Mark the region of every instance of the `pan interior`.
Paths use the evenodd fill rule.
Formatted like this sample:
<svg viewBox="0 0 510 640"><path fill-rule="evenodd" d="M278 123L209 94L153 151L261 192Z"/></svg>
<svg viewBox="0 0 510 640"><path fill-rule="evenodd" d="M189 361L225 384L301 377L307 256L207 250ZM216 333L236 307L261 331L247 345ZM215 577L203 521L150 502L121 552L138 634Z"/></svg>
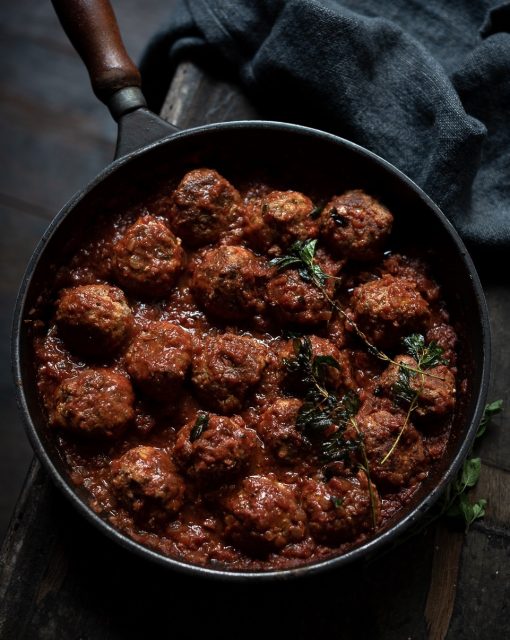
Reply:
<svg viewBox="0 0 510 640"><path fill-rule="evenodd" d="M22 383L22 404L28 411L28 428L32 443L54 476L58 476L81 501L86 502L86 496L71 484L40 405L37 393L31 330L34 308L41 308L41 299L52 300L51 285L56 266L69 259L86 230L98 219L112 211L129 207L170 179L177 182L187 170L202 166L214 168L236 185L255 179L268 180L274 188L299 190L313 197L337 194L347 189L360 188L381 200L395 215L395 243L415 246L426 254L449 307L452 323L458 332L462 348L459 354L459 379L466 381L466 388L458 405L446 454L398 517L400 522L423 502L451 470L452 462L473 437L487 384L487 325L484 302L474 270L462 244L447 221L417 187L384 162L355 146L332 136L300 128L252 123L211 126L185 132L132 155L111 167L60 213L36 252L36 256L27 274L19 308L18 372ZM85 509L95 520L100 519ZM161 555L163 561L173 563Z"/></svg>

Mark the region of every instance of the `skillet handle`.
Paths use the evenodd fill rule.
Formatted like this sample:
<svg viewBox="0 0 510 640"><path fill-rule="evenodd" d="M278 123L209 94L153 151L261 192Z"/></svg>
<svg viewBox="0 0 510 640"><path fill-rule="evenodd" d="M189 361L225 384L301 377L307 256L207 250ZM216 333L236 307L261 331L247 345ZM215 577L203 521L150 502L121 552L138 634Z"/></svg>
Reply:
<svg viewBox="0 0 510 640"><path fill-rule="evenodd" d="M108 105L114 117L146 105L145 100L139 88L141 84L140 72L127 53L122 40L114 13L109 0L52 0L52 4L65 31L74 47L86 65L94 92L99 99ZM123 105L111 105L112 98L120 89L133 88L127 95L131 104L126 105L126 92L122 92L123 98Z"/></svg>

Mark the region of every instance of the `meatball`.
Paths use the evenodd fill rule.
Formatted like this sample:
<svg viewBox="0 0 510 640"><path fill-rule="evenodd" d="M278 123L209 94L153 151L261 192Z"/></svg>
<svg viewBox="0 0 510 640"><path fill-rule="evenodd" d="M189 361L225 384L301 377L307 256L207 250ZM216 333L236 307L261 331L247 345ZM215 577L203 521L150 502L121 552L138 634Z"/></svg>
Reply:
<svg viewBox="0 0 510 640"><path fill-rule="evenodd" d="M332 545L354 540L361 534L372 531L379 518L379 499L377 490L373 483L370 488L365 472L360 472L357 476L349 479L340 477L333 477L326 483L310 479L305 482L301 494L302 504L308 516L310 533L317 542Z"/></svg>
<svg viewBox="0 0 510 640"><path fill-rule="evenodd" d="M249 250L239 246L219 246L205 252L195 267L191 284L192 291L197 300L204 308L207 313L221 320L241 321L263 312L265 306L264 297L264 290L268 272L264 262Z"/></svg>
<svg viewBox="0 0 510 640"><path fill-rule="evenodd" d="M191 364L192 343L189 333L177 325L164 321L153 321L140 331L131 343L125 355L125 364L127 372L145 394L157 400L173 399L179 392Z"/></svg>
<svg viewBox="0 0 510 640"><path fill-rule="evenodd" d="M351 299L351 318L371 342L382 348L390 348L395 347L403 336L414 331L418 331L425 328L430 317L429 305L416 288L416 284L411 280L386 275L381 278L361 285L354 290Z"/></svg>
<svg viewBox="0 0 510 640"><path fill-rule="evenodd" d="M236 546L254 555L264 555L272 551L277 551L288 544L301 541L305 537L306 527L306 515L296 499L295 493L291 486L279 482L273 478L262 476L251 476L244 480L239 491L228 498L225 502L225 536Z"/></svg>
<svg viewBox="0 0 510 640"><path fill-rule="evenodd" d="M431 416L442 416L451 413L455 404L455 377L451 370L445 365L440 365L426 369L424 374L414 372L399 365L403 364L412 369L416 369L418 365L413 357L401 354L394 359L397 364L391 363L381 377L380 384L391 396L397 396L395 386L403 368L407 374L410 390L417 395L417 406L413 413L420 417Z"/></svg>
<svg viewBox="0 0 510 640"><path fill-rule="evenodd" d="M176 461L185 471L188 476L203 485L214 486L234 479L247 468L257 448L258 440L256 432L246 426L243 419L239 416L228 417L212 414L202 414L196 419L191 421L180 430L177 439L174 450L174 457Z"/></svg>
<svg viewBox="0 0 510 640"><path fill-rule="evenodd" d="M264 411L257 426L257 431L266 446L277 460L286 463L295 463L297 457L310 449L310 443L296 427L296 421L303 402L295 398L279 398Z"/></svg>
<svg viewBox="0 0 510 640"><path fill-rule="evenodd" d="M427 332L426 337L427 342L436 342L437 345L443 349L443 356L444 358L450 366L455 366L456 362L456 352L457 336L455 330L448 324L441 323L434 326Z"/></svg>
<svg viewBox="0 0 510 640"><path fill-rule="evenodd" d="M332 316L331 304L323 293L312 282L305 282L296 269L287 269L275 273L268 283L266 293L266 299L269 307L279 322L292 325L311 325L326 324ZM331 294L333 285L328 283Z"/></svg>
<svg viewBox="0 0 510 640"><path fill-rule="evenodd" d="M184 176L174 192L169 220L171 228L183 241L187 246L197 247L216 242L222 233L228 229L229 225L242 211L240 194L229 182L214 170L205 168L201 168L189 172Z"/></svg>
<svg viewBox="0 0 510 640"><path fill-rule="evenodd" d="M307 350L307 342L311 350L311 355L313 359L323 356L330 357L336 361L338 368L326 364L319 369L323 372L325 381L328 388L335 390L341 387L354 390L357 386L353 376L349 355L346 350L339 350L330 340L313 335L310 335L305 338L290 340L284 345L280 352L280 355L286 367L297 357L300 351ZM291 371L287 371L286 380L290 389L294 388L299 390L302 385L302 373L295 374Z"/></svg>
<svg viewBox="0 0 510 640"><path fill-rule="evenodd" d="M247 206L246 213L245 235L249 243L257 250L270 253L279 253L281 249L286 248L296 241L317 237L319 228L317 221L312 219L310 215L314 208L312 201L301 193L293 191L273 191L261 198L252 200Z"/></svg>
<svg viewBox="0 0 510 640"><path fill-rule="evenodd" d="M175 237L163 221L150 215L145 215L138 219L133 225L129 227L118 241L113 245L113 269L115 277L120 284L133 294L145 297L163 297L169 294L181 269L184 255L180 239Z"/></svg>
<svg viewBox="0 0 510 640"><path fill-rule="evenodd" d="M123 292L118 287L102 284L89 284L66 289L61 292L56 307L56 320L60 333L71 349L85 355L96 356L110 355L118 350L124 344L131 334L133 325L133 317Z"/></svg>
<svg viewBox="0 0 510 640"><path fill-rule="evenodd" d="M388 273L394 276L413 280L416 284L418 290L421 294L429 303L438 300L440 295L440 289L436 282L429 277L427 267L421 259L417 258L411 258L398 254L393 254L384 260L382 267L383 273Z"/></svg>
<svg viewBox="0 0 510 640"><path fill-rule="evenodd" d="M426 477L427 455L421 435L406 418L406 414L402 412L394 412L384 409L379 409L366 414L358 414L358 427L363 434L365 447L369 463L371 477L380 489L393 491L412 486ZM400 433L402 433L397 445L391 454L387 457Z"/></svg>
<svg viewBox="0 0 510 640"><path fill-rule="evenodd" d="M205 404L213 409L226 414L235 412L240 410L247 395L259 382L263 371L267 363L268 355L265 347L252 337L226 333L222 335L206 337L198 347L193 356L192 367L192 380L200 396Z"/></svg>
<svg viewBox="0 0 510 640"><path fill-rule="evenodd" d="M55 402L50 418L53 425L68 430L90 436L111 438L121 435L134 418L134 395L131 384L127 378L109 369L84 369L61 382L55 393Z"/></svg>
<svg viewBox="0 0 510 640"><path fill-rule="evenodd" d="M178 513L184 502L185 485L182 479L177 473L174 465L167 454L163 450L148 446L141 445L131 449L119 458L111 462L111 484L117 498L137 519L141 519L152 525L174 516Z"/></svg>
<svg viewBox="0 0 510 640"><path fill-rule="evenodd" d="M320 234L322 238L331 251L336 255L356 260L370 260L377 258L386 239L391 232L393 217L389 210L372 197L360 190L353 190L333 198L326 206L323 211Z"/></svg>

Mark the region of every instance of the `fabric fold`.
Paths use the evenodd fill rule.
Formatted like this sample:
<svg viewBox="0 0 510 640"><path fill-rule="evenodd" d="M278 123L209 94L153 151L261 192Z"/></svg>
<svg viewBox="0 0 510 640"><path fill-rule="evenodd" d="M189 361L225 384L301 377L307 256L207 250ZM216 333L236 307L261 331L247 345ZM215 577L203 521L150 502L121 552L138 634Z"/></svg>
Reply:
<svg viewBox="0 0 510 640"><path fill-rule="evenodd" d="M180 0L169 27L154 39L145 54L142 67L144 88L154 109L163 98L174 66L182 59L192 59L239 82L265 118L294 122L326 130L365 146L398 167L425 190L444 211L472 248L504 251L510 247L510 118L507 108L510 90L510 34L491 32L498 20L506 25L507 7L485 1L457 0L447 3L437 0L389 0L384 3L371 0ZM485 19L485 40L479 33Z"/></svg>

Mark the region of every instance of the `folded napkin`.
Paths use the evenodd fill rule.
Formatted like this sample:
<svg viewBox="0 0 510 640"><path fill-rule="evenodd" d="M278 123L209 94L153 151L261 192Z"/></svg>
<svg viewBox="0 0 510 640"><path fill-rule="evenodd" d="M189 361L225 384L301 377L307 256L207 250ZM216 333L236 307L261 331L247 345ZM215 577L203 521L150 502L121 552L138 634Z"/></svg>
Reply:
<svg viewBox="0 0 510 640"><path fill-rule="evenodd" d="M299 123L330 131L370 149L406 173L443 209L469 246L496 261L510 245L510 4L479 0L246 0L178 0L168 28L154 38L141 61L144 89L152 108L158 109L176 64L183 59L196 60L236 79L254 100L265 118Z"/></svg>

